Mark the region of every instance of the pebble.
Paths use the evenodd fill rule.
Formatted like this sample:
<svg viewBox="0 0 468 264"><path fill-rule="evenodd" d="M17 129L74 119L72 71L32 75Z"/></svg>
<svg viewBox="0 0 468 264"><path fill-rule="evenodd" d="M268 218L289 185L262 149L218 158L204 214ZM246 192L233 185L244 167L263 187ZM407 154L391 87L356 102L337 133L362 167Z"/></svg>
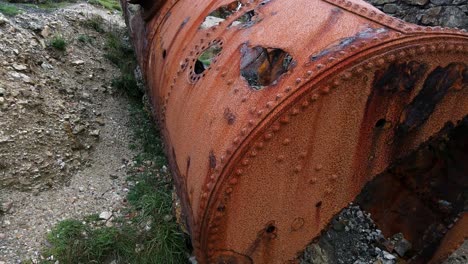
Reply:
<svg viewBox="0 0 468 264"><path fill-rule="evenodd" d="M83 65L85 62L82 60L76 60L72 62L72 65L78 66L79 65Z"/></svg>
<svg viewBox="0 0 468 264"><path fill-rule="evenodd" d="M112 217L112 213L111 212L103 211L105 212L101 212L99 215L99 219L103 220L107 220L111 218Z"/></svg>

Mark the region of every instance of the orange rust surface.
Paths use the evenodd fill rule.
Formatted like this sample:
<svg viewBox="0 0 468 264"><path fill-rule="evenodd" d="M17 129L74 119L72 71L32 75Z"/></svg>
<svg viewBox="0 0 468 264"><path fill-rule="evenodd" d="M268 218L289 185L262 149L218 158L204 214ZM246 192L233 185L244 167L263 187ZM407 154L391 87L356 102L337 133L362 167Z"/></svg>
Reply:
<svg viewBox="0 0 468 264"><path fill-rule="evenodd" d="M441 248L440 246L432 259L429 263L432 264L441 263L452 253L459 247L463 244L466 239L468 239L468 212L465 212L448 233L444 238L441 243Z"/></svg>
<svg viewBox="0 0 468 264"><path fill-rule="evenodd" d="M394 161L413 150L439 130L449 121L455 122L468 115L468 34L452 29L420 27L389 17L365 2L358 0L298 0L240 1L243 5L224 21L212 28L202 29L201 25L207 15L219 7L231 4L231 0L208 1L204 0L166 0L144 5L144 10L136 11L126 2L122 2L140 63L147 82L154 114L160 121L172 172L199 263L283 263L294 260L299 252L325 227L331 218L357 196L365 184ZM277 81L261 90L253 89L241 75L240 67L244 46L283 50L292 56L292 66ZM220 54L206 70L199 74L195 71L198 56L213 45L222 47ZM251 10L256 14L251 24L237 26L231 23Z"/></svg>

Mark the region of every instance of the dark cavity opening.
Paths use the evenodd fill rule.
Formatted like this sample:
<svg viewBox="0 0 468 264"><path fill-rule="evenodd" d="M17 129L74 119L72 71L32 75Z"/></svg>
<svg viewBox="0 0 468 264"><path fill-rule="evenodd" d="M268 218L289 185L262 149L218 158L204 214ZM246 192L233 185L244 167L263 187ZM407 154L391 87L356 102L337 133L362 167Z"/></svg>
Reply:
<svg viewBox="0 0 468 264"><path fill-rule="evenodd" d="M275 232L276 228L274 225L270 224L271 225L268 225L266 229L266 233L269 233L270 234Z"/></svg>
<svg viewBox="0 0 468 264"><path fill-rule="evenodd" d="M320 208L322 205L322 201L318 201L320 202L317 202L315 206L316 208Z"/></svg>
<svg viewBox="0 0 468 264"><path fill-rule="evenodd" d="M167 52L165 48L162 53L163 60L164 58L165 60L167 56Z"/></svg>
<svg viewBox="0 0 468 264"><path fill-rule="evenodd" d="M376 122L375 127L378 128L384 128L387 122L387 120L382 118L383 119L380 119Z"/></svg>
<svg viewBox="0 0 468 264"><path fill-rule="evenodd" d="M215 10L210 13L204 20L200 28L205 29L217 26L218 25L240 9L243 5L240 1L234 1L226 5L222 6Z"/></svg>
<svg viewBox="0 0 468 264"><path fill-rule="evenodd" d="M201 74L207 69L211 66L211 64L215 62L216 58L217 57L218 57L222 50L221 46L217 44L214 44L207 49L200 55L195 63L195 65L194 72L197 74Z"/></svg>
<svg viewBox="0 0 468 264"><path fill-rule="evenodd" d="M293 59L291 55L281 49L273 48L267 48L259 46L251 48L244 44L241 49L241 62L240 69L242 77L248 82L249 86L256 90L260 90L268 86L276 84L282 75L286 73L291 67Z"/></svg>
<svg viewBox="0 0 468 264"><path fill-rule="evenodd" d="M412 245L412 254L405 255L405 258L412 259L413 263L428 263L436 252L444 236L456 222L459 217L468 207L468 115L465 118L456 124L450 122L440 131L429 140L419 146L416 150L392 164L386 171L376 177L366 185L356 201L363 209L371 214L373 219L386 237L390 237L401 232Z"/></svg>

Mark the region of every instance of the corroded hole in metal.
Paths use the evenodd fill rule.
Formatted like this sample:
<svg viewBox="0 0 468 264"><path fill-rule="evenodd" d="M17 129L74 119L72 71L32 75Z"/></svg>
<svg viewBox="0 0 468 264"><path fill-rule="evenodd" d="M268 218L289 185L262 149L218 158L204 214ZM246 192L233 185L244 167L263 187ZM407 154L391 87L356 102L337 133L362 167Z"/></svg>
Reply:
<svg viewBox="0 0 468 264"><path fill-rule="evenodd" d="M218 25L232 15L238 11L243 7L243 3L240 1L234 1L226 5L222 6L217 9L213 11L206 17L205 18L201 26L199 27L202 29L206 29L214 27Z"/></svg>
<svg viewBox="0 0 468 264"><path fill-rule="evenodd" d="M276 84L283 74L284 74L291 68L293 59L290 54L281 49L275 48L270 48L258 46L250 47L245 43L241 48L241 62L240 69L241 75L248 83L250 87L256 90L260 90L268 86Z"/></svg>
<svg viewBox="0 0 468 264"><path fill-rule="evenodd" d="M222 47L220 43L214 43L200 54L195 63L194 69L194 73L198 75L203 74L203 72L211 66L211 64L215 62L217 57L219 56L222 50Z"/></svg>
<svg viewBox="0 0 468 264"><path fill-rule="evenodd" d="M450 122L434 137L421 145L418 149L393 164L383 173L367 184L356 200L366 212L370 212L374 221L387 237L401 232L404 236L413 246L413 251L403 257L413 263L427 263L439 246L444 235L449 230L460 214L468 210L468 115L456 125Z"/></svg>
<svg viewBox="0 0 468 264"><path fill-rule="evenodd" d="M232 22L228 27L228 28L237 27L244 28L249 27L255 24L256 23L254 19L255 16L257 15L255 11L254 10L250 10Z"/></svg>

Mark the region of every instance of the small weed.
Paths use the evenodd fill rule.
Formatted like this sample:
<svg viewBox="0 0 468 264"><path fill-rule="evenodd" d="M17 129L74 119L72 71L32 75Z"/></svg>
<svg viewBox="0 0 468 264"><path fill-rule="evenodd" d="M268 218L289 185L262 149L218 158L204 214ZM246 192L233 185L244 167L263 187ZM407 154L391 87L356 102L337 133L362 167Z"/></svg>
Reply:
<svg viewBox="0 0 468 264"><path fill-rule="evenodd" d="M84 43L90 43L90 44L94 42L93 38L89 37L91 36L85 35L79 35L78 38L77 38L79 42Z"/></svg>
<svg viewBox="0 0 468 264"><path fill-rule="evenodd" d="M100 6L112 11L112 10L116 10L121 11L121 8L118 0L89 0L88 2L93 5L98 6Z"/></svg>
<svg viewBox="0 0 468 264"><path fill-rule="evenodd" d="M60 51L65 51L67 46L67 43L65 39L60 35L56 35L50 40L50 44L49 45L53 48Z"/></svg>
<svg viewBox="0 0 468 264"><path fill-rule="evenodd" d="M130 96L137 98L143 96L137 85L136 79L135 78L134 71L137 65L135 56L132 48L129 42L128 37L123 31L113 30L107 34L106 47L105 57L120 69L120 76L116 78L112 81L112 86L126 93Z"/></svg>
<svg viewBox="0 0 468 264"><path fill-rule="evenodd" d="M92 15L82 22L83 27L87 28L92 29L99 33L104 33L105 31L104 27L103 27L105 22L103 18L101 16L97 15Z"/></svg>
<svg viewBox="0 0 468 264"><path fill-rule="evenodd" d="M15 16L21 13L21 10L17 7L13 5L0 2L0 13L1 13L7 16Z"/></svg>

